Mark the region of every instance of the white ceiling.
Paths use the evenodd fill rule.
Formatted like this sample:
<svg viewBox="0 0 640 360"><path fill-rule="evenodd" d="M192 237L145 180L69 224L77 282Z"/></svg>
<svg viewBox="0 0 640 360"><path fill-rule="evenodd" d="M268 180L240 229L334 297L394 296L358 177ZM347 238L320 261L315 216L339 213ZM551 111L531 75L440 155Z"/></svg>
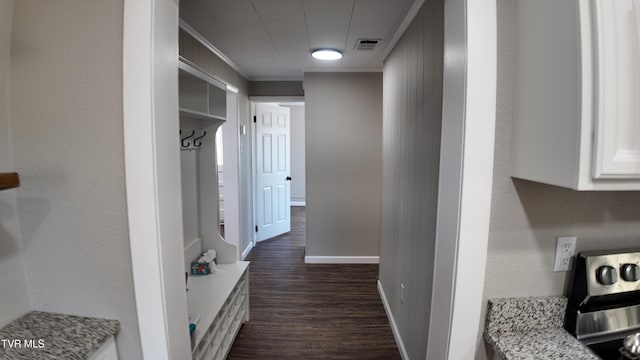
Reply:
<svg viewBox="0 0 640 360"><path fill-rule="evenodd" d="M302 79L304 71L372 71L381 69L383 51L413 4L415 0L181 0L179 17L229 58L251 80L271 80ZM315 48L334 48L343 51L344 58L333 63L312 59L310 52ZM373 51L355 51L354 47L357 38L377 38L383 40Z"/></svg>

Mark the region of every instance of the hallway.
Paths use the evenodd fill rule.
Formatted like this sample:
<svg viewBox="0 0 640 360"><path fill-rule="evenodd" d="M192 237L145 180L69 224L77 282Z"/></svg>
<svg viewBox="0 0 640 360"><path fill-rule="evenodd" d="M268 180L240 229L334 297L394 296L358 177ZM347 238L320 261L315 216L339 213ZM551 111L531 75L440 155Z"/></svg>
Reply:
<svg viewBox="0 0 640 360"><path fill-rule="evenodd" d="M257 244L246 260L250 260L250 321L242 327L229 355L228 359L401 359L376 287L378 265L356 265L304 264L305 240L305 207L291 207L291 232Z"/></svg>

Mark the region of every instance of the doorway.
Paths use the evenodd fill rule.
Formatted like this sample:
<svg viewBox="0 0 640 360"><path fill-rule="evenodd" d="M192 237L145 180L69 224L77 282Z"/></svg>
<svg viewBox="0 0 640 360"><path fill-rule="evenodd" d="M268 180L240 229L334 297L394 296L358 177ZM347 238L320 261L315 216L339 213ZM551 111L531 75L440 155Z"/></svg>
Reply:
<svg viewBox="0 0 640 360"><path fill-rule="evenodd" d="M252 101L251 105L253 121L253 157L254 221L255 225L254 244L290 231L291 227L291 206L306 206L305 188L304 117L304 101L300 99L281 99L269 98L268 100Z"/></svg>

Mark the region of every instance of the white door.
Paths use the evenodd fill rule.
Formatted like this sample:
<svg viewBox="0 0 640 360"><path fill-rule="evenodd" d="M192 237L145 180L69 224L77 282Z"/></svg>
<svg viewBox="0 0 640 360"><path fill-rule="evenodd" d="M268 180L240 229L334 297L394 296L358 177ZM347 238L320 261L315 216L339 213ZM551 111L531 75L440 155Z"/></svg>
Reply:
<svg viewBox="0 0 640 360"><path fill-rule="evenodd" d="M256 104L256 161L257 167L256 171L257 229L257 241L268 239L286 232L290 231L290 112L289 108L268 104Z"/></svg>

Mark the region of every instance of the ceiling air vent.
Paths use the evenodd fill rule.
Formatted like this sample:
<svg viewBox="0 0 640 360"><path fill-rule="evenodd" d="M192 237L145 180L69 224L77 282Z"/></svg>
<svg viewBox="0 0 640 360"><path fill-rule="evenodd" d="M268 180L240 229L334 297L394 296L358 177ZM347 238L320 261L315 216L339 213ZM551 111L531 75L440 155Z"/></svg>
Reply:
<svg viewBox="0 0 640 360"><path fill-rule="evenodd" d="M359 37L356 41L355 45L354 50L364 50L362 51L374 50L382 39L360 38Z"/></svg>

